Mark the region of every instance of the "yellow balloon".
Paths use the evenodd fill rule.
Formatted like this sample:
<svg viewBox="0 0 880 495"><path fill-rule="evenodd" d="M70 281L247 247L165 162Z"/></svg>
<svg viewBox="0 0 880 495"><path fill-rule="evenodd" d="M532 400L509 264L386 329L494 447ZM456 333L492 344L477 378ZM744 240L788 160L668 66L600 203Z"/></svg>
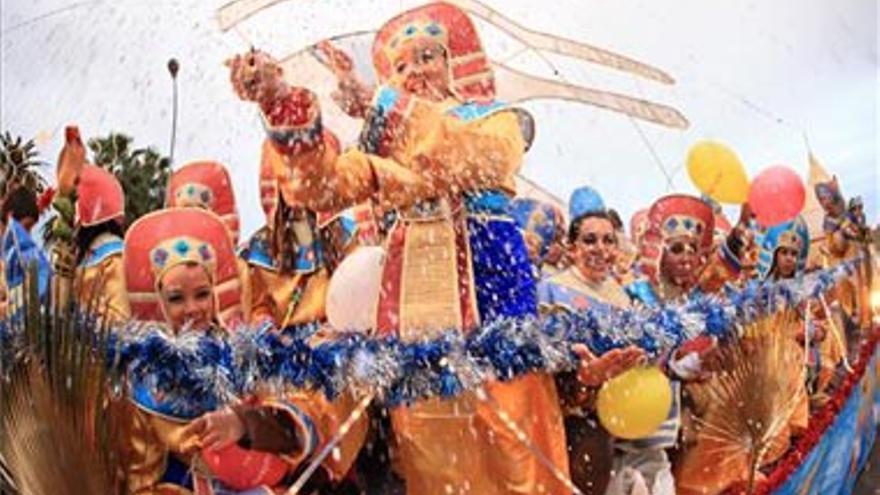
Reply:
<svg viewBox="0 0 880 495"><path fill-rule="evenodd" d="M725 145L714 141L700 141L691 148L687 157L687 168L689 176L696 187L707 196L721 203L742 204L747 200L749 191L749 180L742 164L735 152Z"/></svg>
<svg viewBox="0 0 880 495"><path fill-rule="evenodd" d="M615 437L632 440L646 437L654 433L667 418L672 404L672 390L669 380L658 367L638 367L627 371L606 382L599 392L597 403L597 412L601 424Z"/></svg>

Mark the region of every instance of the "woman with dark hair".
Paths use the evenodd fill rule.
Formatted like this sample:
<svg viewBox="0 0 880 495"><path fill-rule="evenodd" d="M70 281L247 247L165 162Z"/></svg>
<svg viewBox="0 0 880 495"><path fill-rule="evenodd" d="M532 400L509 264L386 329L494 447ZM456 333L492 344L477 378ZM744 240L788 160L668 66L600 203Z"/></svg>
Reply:
<svg viewBox="0 0 880 495"><path fill-rule="evenodd" d="M663 448L670 440L674 442L677 418L675 414L652 436L637 443L613 440L614 454L610 456L609 435L589 419L593 416L590 402L603 382L634 366L643 359L643 351L634 347L613 350L598 357L581 348L585 358L590 360L593 372L577 381L562 376L559 381L563 397L567 403L565 425L573 480L586 493L629 494L638 483L650 493L672 493L673 486L669 463ZM589 187L581 187L574 192L570 201L571 222L568 230L569 254L572 264L569 268L541 282L539 286L539 300L544 311L577 311L599 306L629 308L630 298L614 274L619 252L618 237L621 226L596 191Z"/></svg>
<svg viewBox="0 0 880 495"><path fill-rule="evenodd" d="M624 289L612 275L618 255L618 231L612 218L598 193L588 187L582 187L575 191L570 202L570 215L572 219L568 229L569 256L572 262L572 266L544 281L539 288L539 299L544 310L561 307L571 310L585 309L600 301L619 307L628 307L629 299Z"/></svg>
<svg viewBox="0 0 880 495"><path fill-rule="evenodd" d="M0 207L0 232L5 232L10 220L16 220L28 233L37 222L39 215L36 196L34 192L24 187L16 187L8 192L4 198ZM0 318L8 317L9 292L5 272L5 260L0 259L0 273L4 274L0 279Z"/></svg>
<svg viewBox="0 0 880 495"><path fill-rule="evenodd" d="M25 230L29 232L37 222L40 215L36 193L26 187L20 186L9 191L3 201L1 214L4 225L11 218L20 223Z"/></svg>

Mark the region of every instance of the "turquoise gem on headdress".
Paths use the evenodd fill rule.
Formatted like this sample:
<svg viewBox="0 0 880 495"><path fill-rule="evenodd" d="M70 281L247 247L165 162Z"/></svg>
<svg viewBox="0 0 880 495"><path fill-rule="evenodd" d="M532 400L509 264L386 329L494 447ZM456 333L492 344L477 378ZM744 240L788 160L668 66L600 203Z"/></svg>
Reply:
<svg viewBox="0 0 880 495"><path fill-rule="evenodd" d="M684 227L688 230L692 230L693 228L693 221L690 219L685 219L683 222Z"/></svg>
<svg viewBox="0 0 880 495"><path fill-rule="evenodd" d="M417 28L413 25L410 25L405 28L404 33L407 36L412 36L417 32Z"/></svg>
<svg viewBox="0 0 880 495"><path fill-rule="evenodd" d="M188 241L181 239L175 243L174 247L175 251L181 255L186 255L189 251L190 247Z"/></svg>

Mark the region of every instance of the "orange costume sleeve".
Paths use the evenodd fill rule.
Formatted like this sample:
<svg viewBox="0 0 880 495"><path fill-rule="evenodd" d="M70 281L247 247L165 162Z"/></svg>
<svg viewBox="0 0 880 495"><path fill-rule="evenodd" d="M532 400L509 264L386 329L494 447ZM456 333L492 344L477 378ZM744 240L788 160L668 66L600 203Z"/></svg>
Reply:
<svg viewBox="0 0 880 495"><path fill-rule="evenodd" d="M521 164L524 144L516 115L512 112L500 111L475 121L463 121L444 114L443 105L411 100L403 109L391 108L389 120L397 121L396 126L365 131L381 134L380 139L392 140L387 157L353 148L341 153L322 143L312 146L287 145L283 151L285 169L279 171L285 200L319 211L335 211L377 197L383 206L399 208L410 206L421 200L436 198L442 190L454 193L486 187L505 187L512 190L512 174ZM313 125L319 125L317 116Z"/></svg>

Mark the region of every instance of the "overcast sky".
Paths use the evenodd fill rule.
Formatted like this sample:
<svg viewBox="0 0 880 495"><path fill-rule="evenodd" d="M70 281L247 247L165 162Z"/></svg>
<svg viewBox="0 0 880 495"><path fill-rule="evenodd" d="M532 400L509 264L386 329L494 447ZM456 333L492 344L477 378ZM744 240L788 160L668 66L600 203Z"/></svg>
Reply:
<svg viewBox="0 0 880 495"><path fill-rule="evenodd" d="M657 66L676 78L676 86L663 86L563 57L540 58L528 51L510 60L512 66L535 74L651 99L678 108L692 123L686 131L667 129L592 107L556 101L527 104L537 118L538 136L523 173L563 199L582 183L595 186L626 217L669 190L694 191L682 166L689 145L702 138L724 139L739 153L751 175L772 164L787 164L803 174L807 171L805 137L826 168L839 176L846 195L863 195L871 222L878 220L878 136L877 8L875 0L721 0L709 2L702 0L576 0L540 2L485 0L525 26L596 45ZM262 132L254 109L236 99L230 89L222 60L254 43L280 56L326 37L352 31L377 28L387 17L421 2L378 0L291 0L277 3L226 33L219 30L215 11L228 0L174 1L102 0L0 0L0 96L0 127L16 134L39 137L40 151L54 163L66 123L77 122L86 137L118 131L133 135L137 146L151 145L167 153L170 132L171 84L164 65L171 56L180 59L180 117L175 164L206 157L225 162L232 171L245 233L258 227L263 218L259 207L257 170ZM499 30L481 23L482 34L490 56L505 56L518 50ZM663 170L673 178L669 188Z"/></svg>

